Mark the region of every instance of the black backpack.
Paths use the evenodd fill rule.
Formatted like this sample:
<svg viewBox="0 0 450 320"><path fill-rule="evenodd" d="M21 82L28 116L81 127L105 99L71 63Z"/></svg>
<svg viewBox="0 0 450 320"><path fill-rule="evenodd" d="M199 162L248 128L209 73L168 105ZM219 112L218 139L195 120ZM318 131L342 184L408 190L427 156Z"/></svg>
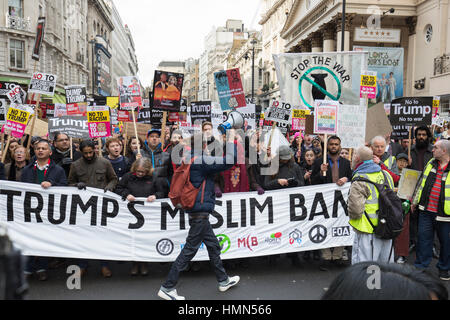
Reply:
<svg viewBox="0 0 450 320"><path fill-rule="evenodd" d="M404 224L404 213L401 200L397 195L390 187L387 181L388 180L384 171L382 171L384 178L384 184L378 184L364 178L358 177L353 181L367 182L374 185L377 189L379 193L378 227L373 225L366 212L364 213L374 231L375 236L381 239L390 240L397 238L404 229L403 222Z"/></svg>

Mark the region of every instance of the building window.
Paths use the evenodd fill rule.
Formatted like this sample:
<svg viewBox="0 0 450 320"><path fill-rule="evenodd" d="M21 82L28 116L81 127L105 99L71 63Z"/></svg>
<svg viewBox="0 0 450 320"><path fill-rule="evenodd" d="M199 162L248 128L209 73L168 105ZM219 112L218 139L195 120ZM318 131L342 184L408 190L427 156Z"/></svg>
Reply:
<svg viewBox="0 0 450 320"><path fill-rule="evenodd" d="M432 41L433 31L432 25L428 24L425 28L424 32L425 34L425 41L426 43L430 43Z"/></svg>
<svg viewBox="0 0 450 320"><path fill-rule="evenodd" d="M13 68L18 68L23 69L24 67L24 43L23 41L11 39L10 42L10 67Z"/></svg>
<svg viewBox="0 0 450 320"><path fill-rule="evenodd" d="M10 16L22 17L23 19L23 0L8 0L8 12Z"/></svg>

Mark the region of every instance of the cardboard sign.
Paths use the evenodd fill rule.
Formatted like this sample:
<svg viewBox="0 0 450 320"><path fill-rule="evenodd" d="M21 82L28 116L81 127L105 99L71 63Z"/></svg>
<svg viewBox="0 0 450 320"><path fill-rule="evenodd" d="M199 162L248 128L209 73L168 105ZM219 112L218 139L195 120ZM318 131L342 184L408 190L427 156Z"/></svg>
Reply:
<svg viewBox="0 0 450 320"><path fill-rule="evenodd" d="M34 48L33 50L32 59L38 61L39 61L40 57L40 51L43 39L44 39L45 31L45 26L46 18L44 17L39 17L38 19L36 35Z"/></svg>
<svg viewBox="0 0 450 320"><path fill-rule="evenodd" d="M110 137L111 135L110 115L108 106L89 106L87 113L88 125L90 138L96 139L97 138L101 138Z"/></svg>
<svg viewBox="0 0 450 320"><path fill-rule="evenodd" d="M242 84L241 76L238 68L225 71L221 71L214 74L215 77L215 81L222 110L232 110L243 107L247 106L245 95Z"/></svg>
<svg viewBox="0 0 450 320"><path fill-rule="evenodd" d="M25 133L26 128L30 118L34 111L33 111L32 107L24 105L11 105L8 111L6 119L6 123L2 129L2 133L5 133L5 131L9 131L13 137L18 138L22 138Z"/></svg>
<svg viewBox="0 0 450 320"><path fill-rule="evenodd" d="M180 111L181 102L183 85L184 81L184 74L169 72L159 71L155 71L153 94L153 103L152 101L153 108L159 110L176 112Z"/></svg>
<svg viewBox="0 0 450 320"><path fill-rule="evenodd" d="M118 89L119 93L120 107L122 110L131 111L138 107L142 106L141 88L140 83L138 77L132 76L122 77L118 78Z"/></svg>
<svg viewBox="0 0 450 320"><path fill-rule="evenodd" d="M422 173L422 172L405 168L405 169L402 170L402 174L399 183L398 191L397 194L400 199L410 200L412 198L417 185L417 183Z"/></svg>
<svg viewBox="0 0 450 320"><path fill-rule="evenodd" d="M87 109L87 98L86 87L83 85L74 85L65 87L66 97L66 106L68 115L86 115Z"/></svg>
<svg viewBox="0 0 450 320"><path fill-rule="evenodd" d="M32 77L29 86L29 92L34 93L46 95L53 96L55 91L56 87L57 76L55 75L38 72L37 72L32 75Z"/></svg>
<svg viewBox="0 0 450 320"><path fill-rule="evenodd" d="M392 125L417 126L432 125L432 115L433 97L407 97L394 100L391 104L390 121Z"/></svg>
<svg viewBox="0 0 450 320"><path fill-rule="evenodd" d="M367 113L366 130L366 142L370 142L374 137L379 136L383 136L392 132L392 126L385 112L384 107L384 103L382 102L368 109Z"/></svg>
<svg viewBox="0 0 450 320"><path fill-rule="evenodd" d="M322 100L315 100L314 104L315 112L314 134L326 134L330 135L337 134L338 128L338 119L339 103L338 101Z"/></svg>
<svg viewBox="0 0 450 320"><path fill-rule="evenodd" d="M376 99L377 91L377 72L365 71L361 76L361 81L360 98L364 98L367 93L367 99Z"/></svg>

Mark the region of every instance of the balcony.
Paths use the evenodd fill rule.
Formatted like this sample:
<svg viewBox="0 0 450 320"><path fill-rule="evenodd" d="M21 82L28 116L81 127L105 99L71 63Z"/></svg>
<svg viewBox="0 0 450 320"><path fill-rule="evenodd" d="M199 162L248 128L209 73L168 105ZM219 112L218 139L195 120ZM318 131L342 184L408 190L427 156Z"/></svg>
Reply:
<svg viewBox="0 0 450 320"><path fill-rule="evenodd" d="M32 32L31 27L31 19L30 17L24 18L16 16L12 16L7 13L6 16L6 24L7 28L13 29L21 31Z"/></svg>
<svg viewBox="0 0 450 320"><path fill-rule="evenodd" d="M434 59L434 74L435 76L443 74L448 73L450 72L450 54L442 54L444 55L438 57Z"/></svg>

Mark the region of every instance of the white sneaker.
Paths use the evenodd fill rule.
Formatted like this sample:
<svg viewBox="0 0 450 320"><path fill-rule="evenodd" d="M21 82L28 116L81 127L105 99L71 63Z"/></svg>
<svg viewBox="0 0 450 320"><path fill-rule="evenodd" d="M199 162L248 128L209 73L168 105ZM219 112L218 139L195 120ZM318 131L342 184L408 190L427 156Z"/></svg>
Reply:
<svg viewBox="0 0 450 320"><path fill-rule="evenodd" d="M225 292L232 287L238 284L240 280L240 278L239 276L236 276L228 278L228 282L227 283L223 285L219 285L219 291L224 292Z"/></svg>
<svg viewBox="0 0 450 320"><path fill-rule="evenodd" d="M170 291L164 290L162 287L158 293L158 295L159 297L165 300L186 300L185 297L181 296L178 295L176 289L174 289Z"/></svg>

